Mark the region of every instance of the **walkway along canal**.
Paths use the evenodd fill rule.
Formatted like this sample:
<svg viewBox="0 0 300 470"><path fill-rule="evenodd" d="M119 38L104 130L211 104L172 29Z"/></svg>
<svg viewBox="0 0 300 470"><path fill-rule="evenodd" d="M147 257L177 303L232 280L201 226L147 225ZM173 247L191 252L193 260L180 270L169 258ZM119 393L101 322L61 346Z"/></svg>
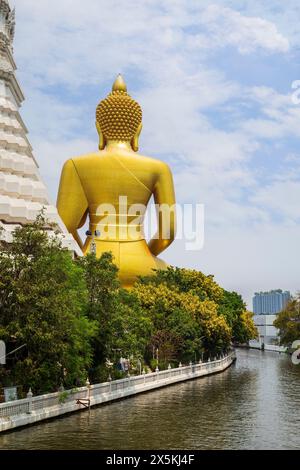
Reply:
<svg viewBox="0 0 300 470"><path fill-rule="evenodd" d="M30 391L26 399L0 404L0 432L11 430L15 428L33 424L48 419L64 415L69 413L81 411L94 406L110 402L166 386L185 381L222 372L228 368L236 359L234 350L227 356L205 363L190 364L189 366L176 368L138 376L129 377L125 379L93 385L60 393L60 392L34 397Z"/></svg>

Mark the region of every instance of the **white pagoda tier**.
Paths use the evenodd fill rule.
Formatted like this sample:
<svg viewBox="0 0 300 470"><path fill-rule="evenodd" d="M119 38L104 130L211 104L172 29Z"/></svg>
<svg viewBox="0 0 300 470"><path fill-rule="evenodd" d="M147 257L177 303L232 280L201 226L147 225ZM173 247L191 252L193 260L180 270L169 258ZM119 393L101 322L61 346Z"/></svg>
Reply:
<svg viewBox="0 0 300 470"><path fill-rule="evenodd" d="M24 100L23 94L15 75L16 67L13 56L13 43L15 27L15 12L10 8L8 0L0 0L0 240L9 243L12 238L12 232L18 226L34 221L37 215L44 207L46 216L49 221L56 223L60 230L62 235L63 246L81 255L79 247L73 238L67 231L59 216L55 207L49 201L46 188L40 177L37 163L32 152L32 148L27 138L27 129L19 113L20 106Z"/></svg>

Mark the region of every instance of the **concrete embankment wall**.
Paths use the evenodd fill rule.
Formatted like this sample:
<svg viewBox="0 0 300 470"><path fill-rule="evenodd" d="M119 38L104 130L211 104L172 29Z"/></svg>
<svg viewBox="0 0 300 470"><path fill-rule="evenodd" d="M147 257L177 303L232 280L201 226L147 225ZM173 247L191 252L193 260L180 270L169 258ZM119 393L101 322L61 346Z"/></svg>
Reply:
<svg viewBox="0 0 300 470"><path fill-rule="evenodd" d="M30 425L70 413L86 410L88 405L91 407L111 402L181 382L194 379L213 374L222 372L228 368L235 361L236 357L234 351L229 355L217 360L204 363L194 364L184 367L132 377L116 381L103 383L68 391L61 393L60 392L34 397L29 396L26 399L0 404L0 432L9 431L19 427Z"/></svg>
<svg viewBox="0 0 300 470"><path fill-rule="evenodd" d="M262 350L263 349L266 351L271 351L275 352L284 353L288 351L288 349L287 347L270 344L264 344L263 348L261 343L257 341L250 341L249 343L249 347L252 349L258 349Z"/></svg>

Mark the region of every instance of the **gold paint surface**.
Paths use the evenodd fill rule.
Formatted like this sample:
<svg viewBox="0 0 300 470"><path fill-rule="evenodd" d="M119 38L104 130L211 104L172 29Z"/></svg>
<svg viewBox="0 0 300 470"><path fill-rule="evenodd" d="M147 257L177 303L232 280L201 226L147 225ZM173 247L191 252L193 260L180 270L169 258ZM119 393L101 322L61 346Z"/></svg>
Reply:
<svg viewBox="0 0 300 470"><path fill-rule="evenodd" d="M114 84L112 93L97 107L96 124L99 134L101 151L73 158L66 162L62 171L57 202L58 211L69 232L74 236L85 254L90 251L92 238L88 237L83 244L77 232L84 224L89 216L90 232L100 231L100 235L95 237L96 253L99 258L103 252L111 251L115 262L119 268L119 277L123 286L129 289L139 276L152 274L154 269L165 269L168 265L156 257L171 244L175 236L176 225L174 184L170 169L164 162L136 153L141 126L142 115L138 104L129 97L124 79L120 75ZM158 218L158 231L148 245L144 237L143 226L145 212L152 195L156 204L171 208L171 216L163 211ZM110 101L105 108L105 124L99 113L106 99ZM132 205L137 205L137 211L132 211ZM166 225L169 233L165 236ZM118 133L119 139L113 139Z"/></svg>

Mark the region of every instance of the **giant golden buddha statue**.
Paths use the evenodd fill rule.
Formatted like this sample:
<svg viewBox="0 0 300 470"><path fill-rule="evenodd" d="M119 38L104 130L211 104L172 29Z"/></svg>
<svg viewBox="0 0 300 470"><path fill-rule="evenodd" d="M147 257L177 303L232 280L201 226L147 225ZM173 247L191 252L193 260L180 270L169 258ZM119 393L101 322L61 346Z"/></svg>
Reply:
<svg viewBox="0 0 300 470"><path fill-rule="evenodd" d="M58 211L69 232L74 236L85 255L93 248L99 258L103 252L111 252L119 269L119 277L123 287L130 288L139 276L150 275L156 269L166 269L167 263L156 257L171 244L175 236L175 199L172 175L168 166L161 161L138 154L139 137L142 129L142 111L138 103L133 100L127 92L127 88L123 78L119 75L113 86L112 92L98 105L96 113L96 126L100 137L99 151L70 159L65 164L62 171L57 203ZM156 206L158 231L148 244L144 237L143 225L146 208L153 194ZM90 228L85 243L81 241L78 231L86 222L88 215Z"/></svg>

